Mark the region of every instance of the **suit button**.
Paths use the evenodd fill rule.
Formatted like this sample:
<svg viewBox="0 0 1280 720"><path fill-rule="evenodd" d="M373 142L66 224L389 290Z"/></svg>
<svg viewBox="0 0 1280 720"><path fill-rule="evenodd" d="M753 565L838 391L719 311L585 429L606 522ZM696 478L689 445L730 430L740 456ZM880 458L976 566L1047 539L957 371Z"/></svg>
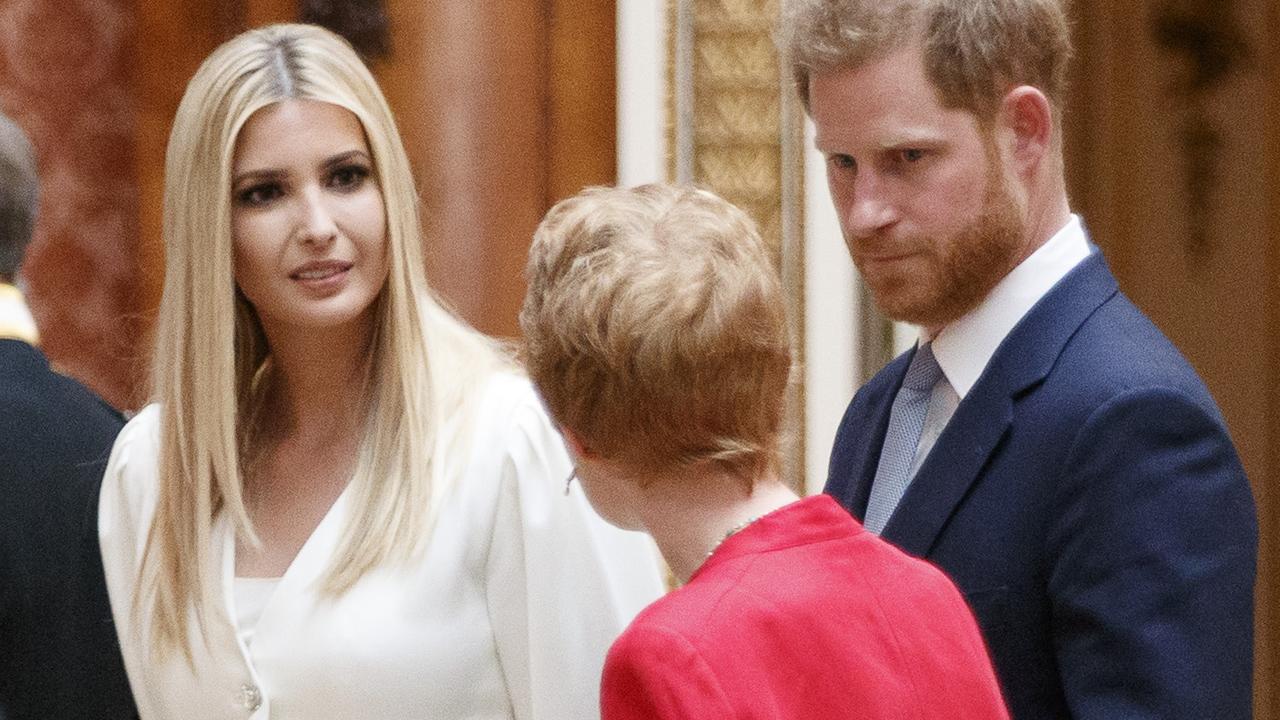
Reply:
<svg viewBox="0 0 1280 720"><path fill-rule="evenodd" d="M259 688L250 684L246 683L241 685L239 692L239 698L244 708L251 713L256 711L261 706L262 698Z"/></svg>

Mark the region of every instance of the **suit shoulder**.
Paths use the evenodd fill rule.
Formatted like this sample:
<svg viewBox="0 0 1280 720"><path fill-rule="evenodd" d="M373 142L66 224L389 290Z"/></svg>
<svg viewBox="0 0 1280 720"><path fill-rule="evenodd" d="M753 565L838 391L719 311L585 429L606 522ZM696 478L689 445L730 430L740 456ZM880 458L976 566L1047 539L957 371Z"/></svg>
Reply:
<svg viewBox="0 0 1280 720"><path fill-rule="evenodd" d="M1122 293L1118 293L1098 308L1068 340L1046 382L1048 388L1063 392L1083 409L1091 412L1121 396L1139 400L1147 393L1155 400L1180 395L1217 417L1221 415L1202 379L1167 337Z"/></svg>
<svg viewBox="0 0 1280 720"><path fill-rule="evenodd" d="M28 363L15 368L9 368L0 384L0 403L10 417L21 418L27 427L41 426L66 428L80 434L103 435L114 436L125 423L121 414L88 388L73 378L56 372L44 365Z"/></svg>
<svg viewBox="0 0 1280 720"><path fill-rule="evenodd" d="M911 598L917 601L923 601L934 607L966 608L959 591L953 581L939 568L927 560L915 557L868 531L857 538L858 554L862 559L859 577L866 580L867 591L885 598ZM888 602L884 607L889 611L899 611L903 608L898 603Z"/></svg>
<svg viewBox="0 0 1280 720"><path fill-rule="evenodd" d="M1084 322L1064 347L1064 355L1093 371L1100 369L1110 370L1104 377L1163 385L1175 382L1199 381L1198 376L1187 361L1163 332L1122 293L1117 293Z"/></svg>
<svg viewBox="0 0 1280 720"><path fill-rule="evenodd" d="M62 398L69 404L73 404L78 412L91 421L111 429L113 433L118 432L125 422L121 413L89 388L73 378L56 372L52 373L55 383L62 388Z"/></svg>
<svg viewBox="0 0 1280 720"><path fill-rule="evenodd" d="M123 423L119 416L88 390L73 380L56 374L44 367L34 367L30 363L0 380L0 436L6 441L0 455L4 460L0 478L14 478L37 484L77 477L96 483L113 442Z"/></svg>

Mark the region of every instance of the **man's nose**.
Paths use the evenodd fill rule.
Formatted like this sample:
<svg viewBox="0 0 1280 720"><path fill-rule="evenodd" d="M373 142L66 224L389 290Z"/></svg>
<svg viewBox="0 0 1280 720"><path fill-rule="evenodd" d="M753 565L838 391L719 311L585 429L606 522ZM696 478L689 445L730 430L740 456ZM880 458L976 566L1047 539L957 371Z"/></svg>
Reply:
<svg viewBox="0 0 1280 720"><path fill-rule="evenodd" d="M855 181L844 215L845 232L850 236L858 238L872 236L895 221L897 217L897 210L883 181L868 173L859 176Z"/></svg>

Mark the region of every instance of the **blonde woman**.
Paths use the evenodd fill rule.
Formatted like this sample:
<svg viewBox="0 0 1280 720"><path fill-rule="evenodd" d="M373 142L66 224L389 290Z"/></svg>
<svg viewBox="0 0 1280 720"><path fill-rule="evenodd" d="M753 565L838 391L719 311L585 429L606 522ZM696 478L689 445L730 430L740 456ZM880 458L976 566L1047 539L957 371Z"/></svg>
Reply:
<svg viewBox="0 0 1280 720"><path fill-rule="evenodd" d="M126 427L114 448L101 495L99 530L112 608L141 718L579 718L595 715L598 673L608 644L636 610L660 592L660 579L643 540L603 527L579 495L561 496L570 465L531 388L496 347L438 305L425 283L411 171L387 105L371 75L344 41L319 27L285 24L248 32L217 48L193 77L177 113L167 154L165 199L166 277L157 330L154 400Z"/></svg>
<svg viewBox="0 0 1280 720"><path fill-rule="evenodd" d="M778 448L791 356L780 281L755 226L741 211L708 191L651 184L633 189L594 189L554 206L536 233L528 264L529 289L521 315L531 375L569 443L588 499L611 523L650 532L683 586L643 611L610 649L601 689L603 720L683 720L695 718L1008 720L976 623L956 589L939 570L904 554L865 530L828 495L800 499L778 477Z"/></svg>

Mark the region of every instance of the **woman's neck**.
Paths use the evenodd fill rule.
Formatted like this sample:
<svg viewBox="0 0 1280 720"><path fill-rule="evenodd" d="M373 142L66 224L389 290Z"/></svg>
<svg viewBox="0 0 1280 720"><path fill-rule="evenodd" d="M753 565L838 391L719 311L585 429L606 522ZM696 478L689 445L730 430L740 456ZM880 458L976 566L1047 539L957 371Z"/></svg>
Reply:
<svg viewBox="0 0 1280 720"><path fill-rule="evenodd" d="M320 440L357 431L367 406L369 386L372 329L361 332L277 332L267 338L271 348L271 377L264 406L265 417L270 418L275 431L269 434Z"/></svg>
<svg viewBox="0 0 1280 720"><path fill-rule="evenodd" d="M672 571L681 582L686 582L727 536L743 528L745 524L799 499L795 492L782 483L775 472L769 472L750 483L747 478L708 465L654 478L642 488L643 504L640 515L645 528L653 537Z"/></svg>
<svg viewBox="0 0 1280 720"><path fill-rule="evenodd" d="M261 544L254 547L238 540L236 562L237 577L280 577L348 485L356 464L368 401L369 341L348 335L292 334L269 333L271 364L252 442L252 458L245 480L250 502L250 514Z"/></svg>

